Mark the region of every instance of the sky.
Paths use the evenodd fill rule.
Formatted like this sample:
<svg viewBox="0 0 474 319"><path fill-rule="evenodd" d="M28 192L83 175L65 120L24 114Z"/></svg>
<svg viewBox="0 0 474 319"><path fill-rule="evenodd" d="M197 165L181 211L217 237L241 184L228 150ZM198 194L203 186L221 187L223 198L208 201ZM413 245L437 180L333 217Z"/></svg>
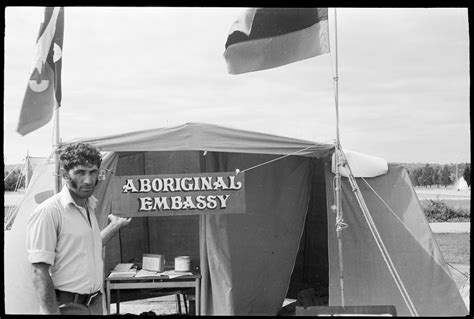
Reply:
<svg viewBox="0 0 474 319"><path fill-rule="evenodd" d="M223 55L229 28L245 8L99 7L66 7L63 52L62 87L62 106L60 110L60 135L63 142L79 138L100 137L135 131L192 123L206 123L318 142L333 143L336 137L336 120L334 80L337 60L340 141L343 148L384 158L387 162L448 163L470 162L469 55L468 13L466 8L337 8L337 44L336 48L334 9L329 9L331 53L272 69L236 75L229 75ZM6 7L5 12L4 62L4 164L22 163L27 153L34 157L48 157L52 150L53 138L53 121L39 129L23 136L16 132L21 106L32 64L35 42L44 12L44 7Z"/></svg>

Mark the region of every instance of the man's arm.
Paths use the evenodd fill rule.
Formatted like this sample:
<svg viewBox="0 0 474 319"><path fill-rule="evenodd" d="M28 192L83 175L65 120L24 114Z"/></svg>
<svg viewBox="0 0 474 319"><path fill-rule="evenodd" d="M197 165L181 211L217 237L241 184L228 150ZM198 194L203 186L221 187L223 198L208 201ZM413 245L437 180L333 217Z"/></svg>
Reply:
<svg viewBox="0 0 474 319"><path fill-rule="evenodd" d="M110 221L110 223L101 231L102 245L105 246L112 237L117 233L120 228L129 224L131 220L131 218L122 218L111 214L111 215L107 216Z"/></svg>
<svg viewBox="0 0 474 319"><path fill-rule="evenodd" d="M33 271L33 283L37 294L40 300L40 304L43 310L47 314L60 314L59 308L56 300L54 286L51 277L49 273L49 265L45 263L32 263Z"/></svg>

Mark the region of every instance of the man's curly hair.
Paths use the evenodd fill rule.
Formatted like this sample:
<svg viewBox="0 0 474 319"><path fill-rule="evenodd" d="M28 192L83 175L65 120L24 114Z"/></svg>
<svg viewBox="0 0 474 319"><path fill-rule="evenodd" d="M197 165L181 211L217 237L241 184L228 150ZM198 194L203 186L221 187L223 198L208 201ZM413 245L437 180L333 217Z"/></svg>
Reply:
<svg viewBox="0 0 474 319"><path fill-rule="evenodd" d="M63 167L67 171L73 168L80 165L86 166L95 164L99 168L102 161L102 157L99 150L95 147L89 144L85 143L73 143L62 146L59 151L60 157L59 157Z"/></svg>

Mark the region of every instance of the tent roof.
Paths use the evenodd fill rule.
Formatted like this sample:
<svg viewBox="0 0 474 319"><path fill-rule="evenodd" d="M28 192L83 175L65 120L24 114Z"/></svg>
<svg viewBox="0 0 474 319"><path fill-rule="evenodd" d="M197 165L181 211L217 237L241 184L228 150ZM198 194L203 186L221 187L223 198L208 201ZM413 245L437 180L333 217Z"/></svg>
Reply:
<svg viewBox="0 0 474 319"><path fill-rule="evenodd" d="M284 155L298 152L294 155L302 155L312 157L325 157L334 149L334 145L313 142L273 135L229 128L221 126L201 123L189 123L179 126L160 128L95 138L77 139L69 142L83 142L90 143L98 147L103 151L180 151L189 150L223 152L272 154Z"/></svg>

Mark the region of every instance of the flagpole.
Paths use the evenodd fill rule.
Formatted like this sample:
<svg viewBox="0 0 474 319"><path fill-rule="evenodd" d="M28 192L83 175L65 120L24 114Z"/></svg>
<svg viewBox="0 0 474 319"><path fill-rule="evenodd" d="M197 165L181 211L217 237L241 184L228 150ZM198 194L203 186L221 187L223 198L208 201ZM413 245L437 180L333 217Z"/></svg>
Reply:
<svg viewBox="0 0 474 319"><path fill-rule="evenodd" d="M334 37L335 59L335 73L333 78L334 82L336 118L336 131L335 154L335 196L336 206L336 231L338 242L339 266L340 289L341 293L341 306L345 306L344 293L343 259L342 242L342 230L345 225L343 222L343 215L341 207L341 180L340 165L342 164L341 160L340 149L339 122L338 99L338 63L337 40L337 17L336 8L334 8L334 16L335 28Z"/></svg>
<svg viewBox="0 0 474 319"><path fill-rule="evenodd" d="M55 34L54 42L53 46L60 49L58 50L55 49L53 58L54 66L54 114L55 118L54 131L55 135L54 139L55 163L55 193L59 192L61 188L60 160L59 155L59 149L61 145L60 132L60 113L59 109L61 105L61 99L62 95L61 90L61 80L62 58L63 37L64 31L64 8L59 7L58 12L56 30L57 34Z"/></svg>
<svg viewBox="0 0 474 319"><path fill-rule="evenodd" d="M54 134L54 141L53 150L55 154L55 167L54 182L54 186L55 194L59 192L61 187L61 176L60 172L59 153L60 140L59 121L59 106L57 102L55 100L54 113L54 126L53 130Z"/></svg>
<svg viewBox="0 0 474 319"><path fill-rule="evenodd" d="M27 153L25 161L25 169L26 167L25 174L25 192L28 187L30 177L29 174L29 150L27 150Z"/></svg>

